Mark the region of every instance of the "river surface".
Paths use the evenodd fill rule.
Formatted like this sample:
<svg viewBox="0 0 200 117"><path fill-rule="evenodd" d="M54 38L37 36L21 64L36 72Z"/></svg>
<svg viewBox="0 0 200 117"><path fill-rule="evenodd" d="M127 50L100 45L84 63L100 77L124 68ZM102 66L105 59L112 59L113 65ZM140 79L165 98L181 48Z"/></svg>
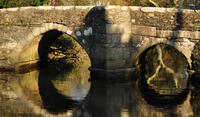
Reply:
<svg viewBox="0 0 200 117"><path fill-rule="evenodd" d="M159 88L153 89L140 80L117 83L105 83L90 81L90 73L87 69L83 70L72 70L71 72L63 73L57 72L49 68L45 68L33 71L26 73L20 74L9 72L0 72L0 113L1 117L194 117L200 117L200 86L190 83L184 88L182 87L181 91L175 90L175 93L171 90Z"/></svg>

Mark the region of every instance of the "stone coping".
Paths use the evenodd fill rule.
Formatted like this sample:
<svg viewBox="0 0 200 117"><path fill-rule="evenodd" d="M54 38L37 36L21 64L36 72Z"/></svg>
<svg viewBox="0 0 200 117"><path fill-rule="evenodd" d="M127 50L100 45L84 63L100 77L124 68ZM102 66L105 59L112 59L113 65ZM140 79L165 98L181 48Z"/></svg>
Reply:
<svg viewBox="0 0 200 117"><path fill-rule="evenodd" d="M29 9L46 10L53 10L53 9L57 10L61 10L76 9L90 9L94 7L95 7L99 10L104 9L108 10L111 9L117 9L126 10L131 9L129 10L134 11L151 12L158 12L162 13L167 12L171 12L175 13L173 12L189 13L200 13L200 10L183 9L177 8L170 8L154 7L149 7L133 6L122 6L114 5L110 5L108 6L45 6L31 7L33 6L27 7L22 7L10 8L6 8L0 9L0 12L5 12L9 11L12 12L12 11L14 12L19 10L20 11L28 10Z"/></svg>
<svg viewBox="0 0 200 117"><path fill-rule="evenodd" d="M177 38L182 38L197 39L199 40L200 38L200 31L195 31L179 30L159 30L155 27L146 26L138 25L132 25L132 33L136 35L145 36L157 37L164 38L168 38L172 37Z"/></svg>

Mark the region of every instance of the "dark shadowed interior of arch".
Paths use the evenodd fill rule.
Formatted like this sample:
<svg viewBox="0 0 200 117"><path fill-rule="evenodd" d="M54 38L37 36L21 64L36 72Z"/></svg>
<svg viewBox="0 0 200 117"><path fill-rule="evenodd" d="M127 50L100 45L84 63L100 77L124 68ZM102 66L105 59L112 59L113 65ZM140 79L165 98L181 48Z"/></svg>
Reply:
<svg viewBox="0 0 200 117"><path fill-rule="evenodd" d="M140 78L138 84L140 91L143 92L142 95L148 104L160 107L165 106L167 107L165 108L173 108L175 104L176 105L181 104L186 99L188 92L188 85L189 75L188 71L189 65L185 56L175 48L172 46L165 44L160 43L160 44L155 45L148 48L140 55L139 62L141 67L140 68Z"/></svg>
<svg viewBox="0 0 200 117"><path fill-rule="evenodd" d="M65 71L65 70L70 68L71 69L75 67L80 67L78 66L83 65L88 69L89 66L90 68L90 60L86 52L76 40L70 36L59 31L55 30L51 30L45 33L44 32L42 39L41 39L39 44L38 51L40 59L39 66L41 68L46 67L50 67L60 72Z"/></svg>
<svg viewBox="0 0 200 117"><path fill-rule="evenodd" d="M189 65L186 58L183 54L173 47L169 45L161 43L148 48L141 54L139 64L140 62L141 67L140 69L141 73L141 77L142 81L147 83L145 84L154 89L158 94L173 94L180 93L182 90L187 88L189 78L189 74L188 71Z"/></svg>
<svg viewBox="0 0 200 117"><path fill-rule="evenodd" d="M80 44L73 38L59 31L55 30L51 30L38 37L39 42L39 46L34 46L34 53L39 54L39 69L35 69L22 74L20 81L20 87L23 87L23 93L32 101L41 106L51 114L56 114L66 112L77 106L86 96L90 88L90 82L88 82L88 78L90 78L90 72L87 67L90 67L90 60L84 48L82 48ZM33 45L28 45L31 46ZM32 51L27 51L30 52Z"/></svg>

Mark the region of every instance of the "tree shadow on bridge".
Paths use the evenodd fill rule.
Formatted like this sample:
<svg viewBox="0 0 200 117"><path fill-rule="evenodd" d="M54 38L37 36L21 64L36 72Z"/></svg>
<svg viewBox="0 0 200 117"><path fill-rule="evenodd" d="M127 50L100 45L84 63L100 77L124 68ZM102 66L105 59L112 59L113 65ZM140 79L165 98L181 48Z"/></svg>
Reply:
<svg viewBox="0 0 200 117"><path fill-rule="evenodd" d="M171 45L176 46L176 38L177 40L180 34L179 30L180 32L183 27L183 11L180 9L178 9L177 12L176 12L174 17L175 19L174 23L176 24L174 24L175 26L172 30L172 35L169 35L171 36L167 39L169 40Z"/></svg>
<svg viewBox="0 0 200 117"><path fill-rule="evenodd" d="M89 49L90 47L89 53L90 51L89 55L91 60L91 68L107 69L106 68L106 56L107 52L105 48L105 47L101 46L106 43L106 25L108 22L106 15L105 7L103 6L96 6L98 7L93 7L87 14L84 21L85 25L79 29L77 29L83 32L83 36L79 37L85 39L88 43ZM92 35L88 36L85 35L83 30L89 28L87 27L91 27L92 29Z"/></svg>

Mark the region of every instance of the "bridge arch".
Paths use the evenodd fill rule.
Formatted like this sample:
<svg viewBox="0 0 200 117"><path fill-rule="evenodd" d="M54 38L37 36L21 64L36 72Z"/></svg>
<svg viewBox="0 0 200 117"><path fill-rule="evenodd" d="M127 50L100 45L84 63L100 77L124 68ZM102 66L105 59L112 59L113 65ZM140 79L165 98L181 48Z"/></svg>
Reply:
<svg viewBox="0 0 200 117"><path fill-rule="evenodd" d="M144 49L143 50L143 51L139 53L137 61L138 64L141 64L142 61L140 60L143 59L143 58L147 52L151 49L157 47L155 46L162 45L167 46L167 47L172 49L178 54L182 57L184 58L182 59L185 59L188 64L188 67L191 67L189 66L190 64L186 56L185 55L185 54L178 50L176 46L173 46L169 44L165 43L156 43L158 44L154 44L150 46L148 46Z"/></svg>
<svg viewBox="0 0 200 117"><path fill-rule="evenodd" d="M182 44L182 45L176 42L175 42L168 40L161 40L163 41L154 42L150 42L146 45L144 45L141 47L139 49L138 53L136 54L135 63L136 65L140 65L141 60L140 62L141 57L144 53L147 50L157 45L162 44L163 44L175 49L178 53L183 55L183 56L187 61L187 62L189 65L189 69L192 69L192 59L191 61L192 52L194 44L195 43L191 43L187 42L184 44ZM191 46L192 49L191 50L189 49L184 50L184 48L186 45Z"/></svg>
<svg viewBox="0 0 200 117"><path fill-rule="evenodd" d="M88 56L91 62L90 56L89 52L90 53L88 45L84 38L79 38L75 33L77 32L71 27L65 26L65 25L50 23L46 23L39 27L33 28L33 29L25 38L20 44L20 47L16 50L18 50L17 54L19 54L15 57L18 57L16 63L15 67L17 71L24 67L24 66L33 67L37 66L37 65L41 58L44 59L46 55L47 56L50 45L50 44L54 43L51 41L54 41L60 36L63 34L67 34L70 38L71 37L84 49ZM49 38L51 39L48 39Z"/></svg>
<svg viewBox="0 0 200 117"><path fill-rule="evenodd" d="M189 64L187 59L185 55L173 46L165 43L159 43L149 47L145 50L142 53L139 58L139 62L140 66L139 71L140 69L140 82L148 87L150 87L156 92L161 95L165 95L178 94L184 91L181 89L186 89L188 86L188 81L190 77L188 69L189 68Z"/></svg>

